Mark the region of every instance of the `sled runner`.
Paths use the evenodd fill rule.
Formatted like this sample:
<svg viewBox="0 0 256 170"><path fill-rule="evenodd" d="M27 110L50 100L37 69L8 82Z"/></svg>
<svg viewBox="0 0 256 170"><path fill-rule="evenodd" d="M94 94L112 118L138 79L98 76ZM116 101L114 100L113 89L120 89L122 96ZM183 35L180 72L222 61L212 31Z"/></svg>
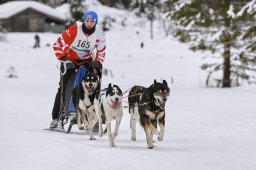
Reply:
<svg viewBox="0 0 256 170"><path fill-rule="evenodd" d="M77 135L84 135L89 133L86 131L72 131L68 132L64 130L60 130L56 128L46 128L42 130L51 132L55 133L56 132L67 134L68 133L69 134L71 134L74 135L72 134ZM96 134L99 132L94 132L92 133ZM106 130L103 132L106 133Z"/></svg>

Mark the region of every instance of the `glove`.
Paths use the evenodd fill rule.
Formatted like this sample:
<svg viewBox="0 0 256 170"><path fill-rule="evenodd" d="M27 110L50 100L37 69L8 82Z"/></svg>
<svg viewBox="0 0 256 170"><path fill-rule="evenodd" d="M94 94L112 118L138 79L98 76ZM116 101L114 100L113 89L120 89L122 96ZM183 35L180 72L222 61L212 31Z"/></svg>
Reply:
<svg viewBox="0 0 256 170"><path fill-rule="evenodd" d="M98 61L92 61L90 65L97 70L102 70L102 64Z"/></svg>

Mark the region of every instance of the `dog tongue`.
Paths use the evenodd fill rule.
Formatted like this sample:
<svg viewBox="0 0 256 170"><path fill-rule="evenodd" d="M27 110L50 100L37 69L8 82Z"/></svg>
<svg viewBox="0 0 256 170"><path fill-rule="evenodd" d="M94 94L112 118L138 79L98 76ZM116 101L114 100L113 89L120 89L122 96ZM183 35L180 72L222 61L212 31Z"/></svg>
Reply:
<svg viewBox="0 0 256 170"><path fill-rule="evenodd" d="M120 105L119 104L117 101L112 101L112 107L116 108Z"/></svg>

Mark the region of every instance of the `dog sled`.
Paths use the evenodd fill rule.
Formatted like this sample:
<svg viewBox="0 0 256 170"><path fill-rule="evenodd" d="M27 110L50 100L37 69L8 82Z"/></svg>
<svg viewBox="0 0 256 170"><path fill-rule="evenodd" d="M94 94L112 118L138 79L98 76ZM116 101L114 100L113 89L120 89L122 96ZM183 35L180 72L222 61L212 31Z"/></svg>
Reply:
<svg viewBox="0 0 256 170"><path fill-rule="evenodd" d="M74 105L72 101L72 90L81 83L83 75L87 72L87 68L85 66L81 65L77 71L72 74L68 80L66 85L65 92L62 90L64 90L63 85L63 77L66 73L68 69L74 69L76 68L74 64L70 61L68 60L66 61L61 61L61 63L60 67L58 67L60 71L60 80L61 94L60 109L58 119L58 124L56 128L51 128L45 129L43 130L58 131L56 132L70 133L72 128L74 124L77 124L77 119L76 110Z"/></svg>

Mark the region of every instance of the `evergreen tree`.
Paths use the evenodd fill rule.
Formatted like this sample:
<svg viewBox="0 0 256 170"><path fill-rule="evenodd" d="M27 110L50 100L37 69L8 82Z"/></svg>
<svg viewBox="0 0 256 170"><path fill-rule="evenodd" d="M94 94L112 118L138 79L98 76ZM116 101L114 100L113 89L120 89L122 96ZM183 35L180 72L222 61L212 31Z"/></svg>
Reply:
<svg viewBox="0 0 256 170"><path fill-rule="evenodd" d="M244 43L239 54L239 61L243 64L241 64L240 68L243 72L238 74L240 74L251 83L256 83L255 79L256 79L256 28L255 22L256 14L256 0L253 0L248 3L237 13L237 17L240 21L240 22L244 23L242 27L239 29L243 29L242 36L241 34L241 39ZM249 22L243 22L247 20L249 20Z"/></svg>
<svg viewBox="0 0 256 170"><path fill-rule="evenodd" d="M222 87L238 86L242 80L246 80L250 83L255 81L255 72L253 76L255 64L255 54L251 53L256 49L253 43L253 38L255 41L255 27L249 25L255 24L255 15L252 11L243 13L245 14L240 16L237 14L242 13L241 10L246 11L245 1L233 0L222 0L218 1L196 0L186 1L168 0L175 3L175 10L171 12L169 16L177 26L176 36L178 37L180 41L187 42L191 42L191 50L201 50L211 52L211 56L224 58L221 62L203 64L201 68L208 72L208 77L206 83L208 85L211 78L216 72L222 72L222 78L213 80L217 82L217 86L221 84ZM254 0L249 3L255 3L255 0ZM241 50L246 48L246 51Z"/></svg>

